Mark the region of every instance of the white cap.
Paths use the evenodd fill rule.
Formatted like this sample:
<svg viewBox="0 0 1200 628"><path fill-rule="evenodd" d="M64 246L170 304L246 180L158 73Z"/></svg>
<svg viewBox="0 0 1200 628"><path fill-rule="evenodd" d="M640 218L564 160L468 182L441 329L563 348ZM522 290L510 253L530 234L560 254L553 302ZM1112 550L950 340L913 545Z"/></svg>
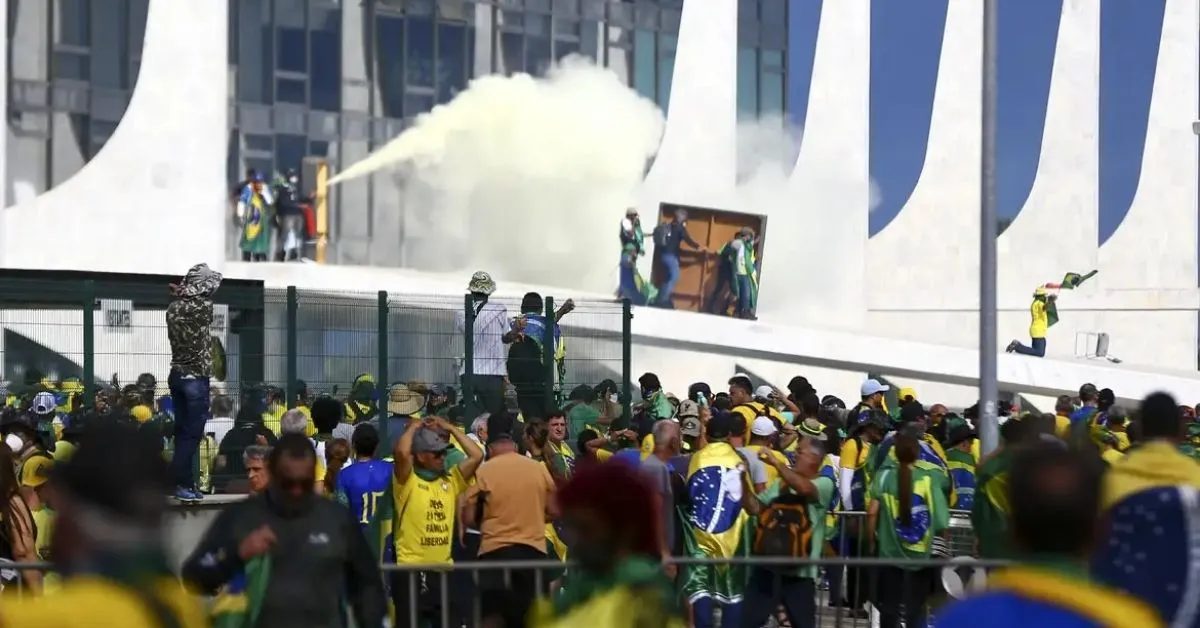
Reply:
<svg viewBox="0 0 1200 628"><path fill-rule="evenodd" d="M774 434L778 431L774 422L768 417L761 416L754 419L751 429L751 434L758 436L769 436Z"/></svg>
<svg viewBox="0 0 1200 628"><path fill-rule="evenodd" d="M48 392L39 392L33 397L30 407L33 413L39 415L45 415L55 412L57 405L54 395Z"/></svg>
<svg viewBox="0 0 1200 628"><path fill-rule="evenodd" d="M771 387L766 385L762 385L755 389L753 397L757 399L770 399L775 390Z"/></svg>
<svg viewBox="0 0 1200 628"><path fill-rule="evenodd" d="M862 397L873 395L877 393L889 391L889 387L874 379L866 379L861 386L860 391Z"/></svg>

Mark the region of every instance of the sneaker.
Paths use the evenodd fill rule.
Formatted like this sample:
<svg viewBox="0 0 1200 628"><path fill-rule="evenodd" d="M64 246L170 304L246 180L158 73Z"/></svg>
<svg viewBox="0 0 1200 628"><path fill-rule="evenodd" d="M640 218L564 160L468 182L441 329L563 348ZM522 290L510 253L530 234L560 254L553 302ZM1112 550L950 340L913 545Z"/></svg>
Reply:
<svg viewBox="0 0 1200 628"><path fill-rule="evenodd" d="M1013 339L1007 346L1005 350L1006 353L1011 353L1015 352L1016 347L1019 345L1019 341Z"/></svg>
<svg viewBox="0 0 1200 628"><path fill-rule="evenodd" d="M177 487L172 496L175 499L181 503L189 504L196 503L202 500L202 496L198 492L193 489L185 487Z"/></svg>

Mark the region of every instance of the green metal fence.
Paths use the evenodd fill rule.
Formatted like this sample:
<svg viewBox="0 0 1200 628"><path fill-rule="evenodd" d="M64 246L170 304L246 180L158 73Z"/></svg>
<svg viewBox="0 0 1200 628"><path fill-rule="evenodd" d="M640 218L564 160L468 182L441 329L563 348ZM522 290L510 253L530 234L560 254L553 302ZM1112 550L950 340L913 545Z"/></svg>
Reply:
<svg viewBox="0 0 1200 628"><path fill-rule="evenodd" d="M472 335L456 331L455 316L469 322L475 313L460 294L437 295L265 288L255 282L226 281L216 296L212 332L224 354L213 382L214 394L225 393L236 399L250 386L276 391L269 399L280 407L293 406L302 399L301 382L310 396L323 393L345 398L357 378L367 374L376 385L369 402L385 413L390 385L397 383L439 384L461 390L464 375L471 375ZM164 396L170 365L170 347L166 331L165 310L170 301L167 285L177 277L90 275L86 273L27 273L7 270L0 275L0 352L3 363L3 378L11 394L43 382L65 391L76 378L81 391L69 395L71 404L90 403L96 391L118 392L147 373L158 381L154 396ZM593 386L608 378L621 385L628 407L630 374L630 308L628 303L575 300L575 309L561 320L566 354L556 354L554 343L545 344L545 368L540 381L549 399L560 400L579 384ZM513 318L520 314L521 299L493 297ZM553 296L546 296L540 312L557 310Z"/></svg>

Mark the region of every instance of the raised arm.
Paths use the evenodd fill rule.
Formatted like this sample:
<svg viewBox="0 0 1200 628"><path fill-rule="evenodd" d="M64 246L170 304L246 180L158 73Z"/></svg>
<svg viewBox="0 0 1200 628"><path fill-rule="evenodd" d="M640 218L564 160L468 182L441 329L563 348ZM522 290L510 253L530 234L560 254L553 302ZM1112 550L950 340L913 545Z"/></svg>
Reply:
<svg viewBox="0 0 1200 628"><path fill-rule="evenodd" d="M414 434L420 423L416 421L410 421L400 439L398 439L393 449L393 470L396 481L402 484L408 480L413 470L413 462L411 453Z"/></svg>

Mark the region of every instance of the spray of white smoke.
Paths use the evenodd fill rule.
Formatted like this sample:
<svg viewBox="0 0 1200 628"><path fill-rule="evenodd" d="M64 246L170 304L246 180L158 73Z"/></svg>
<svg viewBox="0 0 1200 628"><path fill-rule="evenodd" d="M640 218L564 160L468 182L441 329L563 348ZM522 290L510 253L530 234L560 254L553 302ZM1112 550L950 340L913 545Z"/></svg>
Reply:
<svg viewBox="0 0 1200 628"><path fill-rule="evenodd" d="M647 161L656 153L665 123L656 104L640 97L611 73L580 57L568 57L541 78L525 74L480 77L450 102L418 118L414 126L371 155L332 178L331 183L353 179L386 168L398 168L405 234L396 245L403 248L406 267L434 271L486 269L500 279L608 293L614 289L617 225L643 177Z"/></svg>
<svg viewBox="0 0 1200 628"><path fill-rule="evenodd" d="M830 296L844 293L846 286L860 286L867 226L863 203L869 211L878 206L880 198L878 188L865 171L855 172L850 165L856 161L847 155L829 154L818 160L806 160L797 168L803 130L777 115L738 122L738 184L734 202L739 211L766 216L767 220L757 314L760 320L792 324L812 323L827 326L838 317L831 309Z"/></svg>

